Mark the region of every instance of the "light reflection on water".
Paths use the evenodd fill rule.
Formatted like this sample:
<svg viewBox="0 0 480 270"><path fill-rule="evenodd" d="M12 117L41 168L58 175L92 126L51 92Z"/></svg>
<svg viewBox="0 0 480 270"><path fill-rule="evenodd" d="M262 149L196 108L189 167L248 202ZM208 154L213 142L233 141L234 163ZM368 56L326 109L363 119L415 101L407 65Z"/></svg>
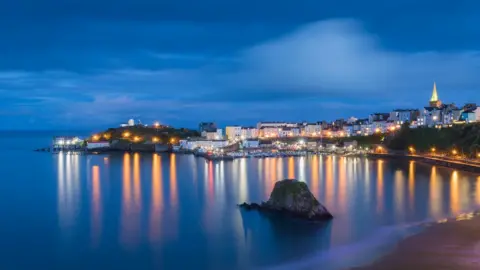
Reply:
<svg viewBox="0 0 480 270"><path fill-rule="evenodd" d="M310 250L314 252L356 242L374 235L379 228L421 221L430 218L440 219L452 215L457 215L480 205L480 177L439 167L424 165L411 161L402 163L386 160L372 160L331 156L317 156L294 158L239 159L232 162L209 162L192 156L127 153L119 155L87 157L60 153L55 160L58 224L64 239L87 232L92 249L121 253L126 251L135 253L145 249L150 250L142 255L118 259L124 263L143 264L148 270L151 264L157 267L168 267L178 263L182 267L196 266L200 269L214 268L219 269L232 265L232 269L270 265L295 260ZM299 178L307 182L315 195L336 217L327 228L313 231L284 228L275 222L255 213L245 213L238 210L236 204L245 201L265 201L276 181L284 177ZM291 248L291 239L302 239L306 247L300 251ZM174 261L185 252L197 254L187 262ZM85 201L90 204L88 212L82 210ZM89 224L90 230L83 230L83 223ZM142 262L146 255L148 263Z"/></svg>

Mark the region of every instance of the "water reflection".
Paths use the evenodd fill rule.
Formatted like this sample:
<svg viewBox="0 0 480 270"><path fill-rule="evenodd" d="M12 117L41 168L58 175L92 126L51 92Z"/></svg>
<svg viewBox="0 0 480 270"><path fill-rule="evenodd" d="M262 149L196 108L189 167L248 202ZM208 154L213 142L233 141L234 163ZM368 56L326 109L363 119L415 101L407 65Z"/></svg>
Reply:
<svg viewBox="0 0 480 270"><path fill-rule="evenodd" d="M405 194L404 178L403 171L401 170L396 170L394 176L394 186L395 194L394 192L395 202L395 217L396 217L398 221L400 221L404 220L405 208L404 202Z"/></svg>
<svg viewBox="0 0 480 270"><path fill-rule="evenodd" d="M411 210L414 208L415 198L415 181L414 183L415 175L415 161L410 161L409 163L408 176L408 180L409 200L410 208Z"/></svg>
<svg viewBox="0 0 480 270"><path fill-rule="evenodd" d="M177 174L176 155L171 153L170 158L170 201L172 205L176 205L178 201L177 186Z"/></svg>
<svg viewBox="0 0 480 270"><path fill-rule="evenodd" d="M319 164L318 157L319 156L315 155L312 157L311 166L311 189L318 198L319 195L317 191L319 190Z"/></svg>
<svg viewBox="0 0 480 270"><path fill-rule="evenodd" d="M159 240L161 233L161 217L163 201L163 185L162 180L161 161L161 157L157 154L153 154L152 163L152 185L151 190L152 193L151 197L150 224L149 223L150 228L149 233L150 241L155 242Z"/></svg>
<svg viewBox="0 0 480 270"><path fill-rule="evenodd" d="M100 238L101 230L101 194L100 177L100 173L99 166L93 166L92 169L92 226L92 243L94 246L98 246Z"/></svg>
<svg viewBox="0 0 480 270"><path fill-rule="evenodd" d="M458 171L453 171L451 176L450 185L450 202L452 214L457 214L460 212L461 206L460 208L459 191Z"/></svg>
<svg viewBox="0 0 480 270"><path fill-rule="evenodd" d="M288 160L288 178L290 179L294 179L295 177L295 170L294 159L293 157L289 157Z"/></svg>
<svg viewBox="0 0 480 270"><path fill-rule="evenodd" d="M477 177L476 186L476 202L479 206L480 204L480 176Z"/></svg>
<svg viewBox="0 0 480 270"><path fill-rule="evenodd" d="M429 203L430 207L430 212L433 217L438 218L441 216L442 206L442 181L437 175L437 170L436 166L432 166L431 170L430 181L430 195L429 193L430 201Z"/></svg>
<svg viewBox="0 0 480 270"><path fill-rule="evenodd" d="M131 248L137 243L138 239L138 229L137 225L139 221L138 216L135 212L135 203L132 194L132 183L131 160L131 156L129 153L125 153L123 157L123 161L122 184L122 201L121 224L121 235L120 233L121 241L125 247L129 247ZM139 172L134 169L136 177L139 177ZM140 191L136 191L136 197L137 195L139 200ZM139 166L138 159L135 163ZM140 178L135 180L139 182Z"/></svg>
<svg viewBox="0 0 480 270"><path fill-rule="evenodd" d="M246 263L242 269L248 269L251 264L267 264L280 258L284 259L301 255L291 248L291 243L305 241L306 253L343 245L347 245L376 234L387 226L395 227L406 222L420 221L433 217L444 217L451 213L458 214L471 203L480 205L480 177L413 162L395 162L388 160L373 160L327 156L314 156L303 158L238 159L231 162L210 162L184 155L147 155L127 153L121 156L111 155L106 165L104 157L87 157L87 166L79 166L79 156L59 155L55 157L58 191L58 226L82 247L95 248L96 253L106 246L101 243L111 243L112 250L126 248L137 263L143 260L159 262L158 268L164 266L163 262L173 263L183 254L185 247L195 253L195 261L202 269L206 265L230 265L237 269L239 264ZM284 224L275 224L254 212L245 213L236 210L235 204L245 201L263 201L270 193L275 181L296 176L307 182L314 195L332 211L335 217L331 227L315 231L294 231L295 226L283 229ZM82 194L79 187L92 187ZM78 166L87 171L81 176ZM199 172L198 182L192 175Z"/></svg>
<svg viewBox="0 0 480 270"><path fill-rule="evenodd" d="M377 160L377 211L378 213L382 213L384 209L384 161L382 160Z"/></svg>
<svg viewBox="0 0 480 270"><path fill-rule="evenodd" d="M79 159L77 155L72 155L61 151L57 156L57 206L59 225L65 232L70 229L75 225L75 218L79 208L80 182L79 178L80 172Z"/></svg>

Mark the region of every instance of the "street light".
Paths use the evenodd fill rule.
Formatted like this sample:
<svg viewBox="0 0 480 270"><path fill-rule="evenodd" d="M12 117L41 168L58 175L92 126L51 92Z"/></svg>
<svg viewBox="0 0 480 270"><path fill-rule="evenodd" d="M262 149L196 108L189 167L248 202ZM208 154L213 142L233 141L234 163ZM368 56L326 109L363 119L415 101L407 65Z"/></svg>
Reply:
<svg viewBox="0 0 480 270"><path fill-rule="evenodd" d="M456 149L453 149L452 152L453 155L457 155L457 153L458 153Z"/></svg>
<svg viewBox="0 0 480 270"><path fill-rule="evenodd" d="M153 137L152 140L152 142L157 143L155 142L159 142L159 138L157 137Z"/></svg>
<svg viewBox="0 0 480 270"><path fill-rule="evenodd" d="M432 153L435 153L436 152L436 148L434 147L432 147L431 150Z"/></svg>
<svg viewBox="0 0 480 270"><path fill-rule="evenodd" d="M158 121L154 123L154 127L157 128L161 125L160 124Z"/></svg>
<svg viewBox="0 0 480 270"><path fill-rule="evenodd" d="M125 138L127 138L131 135L130 132L125 132L121 135Z"/></svg>
<svg viewBox="0 0 480 270"><path fill-rule="evenodd" d="M134 141L138 142L140 139L140 137L139 136L135 136L134 139Z"/></svg>
<svg viewBox="0 0 480 270"><path fill-rule="evenodd" d="M99 139L99 135L93 135L92 138L95 142L96 141Z"/></svg>
<svg viewBox="0 0 480 270"><path fill-rule="evenodd" d="M409 150L412 154L415 153L415 150L413 146L411 146L410 145Z"/></svg>

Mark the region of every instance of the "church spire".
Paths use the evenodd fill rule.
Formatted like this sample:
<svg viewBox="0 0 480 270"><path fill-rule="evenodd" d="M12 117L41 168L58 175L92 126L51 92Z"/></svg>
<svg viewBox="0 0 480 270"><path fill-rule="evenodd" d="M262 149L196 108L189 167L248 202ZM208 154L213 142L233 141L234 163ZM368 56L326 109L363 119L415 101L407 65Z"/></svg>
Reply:
<svg viewBox="0 0 480 270"><path fill-rule="evenodd" d="M430 101L431 102L437 102L438 100L438 96L436 87L436 83L434 82L432 95Z"/></svg>

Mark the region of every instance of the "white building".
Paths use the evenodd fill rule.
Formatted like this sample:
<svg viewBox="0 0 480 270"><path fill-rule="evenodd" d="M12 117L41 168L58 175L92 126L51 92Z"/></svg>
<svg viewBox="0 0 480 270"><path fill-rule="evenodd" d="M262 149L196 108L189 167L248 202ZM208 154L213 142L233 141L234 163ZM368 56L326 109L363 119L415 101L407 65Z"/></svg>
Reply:
<svg viewBox="0 0 480 270"><path fill-rule="evenodd" d="M215 130L204 130L201 135L202 135L202 137L207 139L208 140L222 140L223 138L223 130L221 129L217 129Z"/></svg>
<svg viewBox="0 0 480 270"><path fill-rule="evenodd" d="M98 149L109 148L110 146L110 142L106 141L98 141L94 142L87 142L87 149L91 150L94 149Z"/></svg>
<svg viewBox="0 0 480 270"><path fill-rule="evenodd" d="M82 143L82 141L79 137L69 136L57 136L53 138L52 145L55 146L76 145L78 145Z"/></svg>
<svg viewBox="0 0 480 270"><path fill-rule="evenodd" d="M227 140L211 140L200 138L196 138L194 139L184 140L180 140L179 143L181 148L183 149L190 150L194 150L198 148L204 149L207 150L211 150L228 146L229 144Z"/></svg>
<svg viewBox="0 0 480 270"><path fill-rule="evenodd" d="M461 120L463 120L467 123L480 122L480 107L479 107L475 105L476 108L471 108L462 112L461 116Z"/></svg>
<svg viewBox="0 0 480 270"><path fill-rule="evenodd" d="M228 140L232 141L237 139L241 139L242 133L242 127L240 126L227 126L225 130L225 133Z"/></svg>
<svg viewBox="0 0 480 270"><path fill-rule="evenodd" d="M255 139L259 137L259 132L257 128L253 127L242 127L241 130L241 139Z"/></svg>
<svg viewBox="0 0 480 270"><path fill-rule="evenodd" d="M389 119L390 120L395 122L395 124L401 125L406 122L412 123L410 122L416 121L419 115L419 110L415 109L397 109L390 112L390 116Z"/></svg>
<svg viewBox="0 0 480 270"><path fill-rule="evenodd" d="M134 126L135 124L135 120L133 119L129 119L127 123L128 126Z"/></svg>
<svg viewBox="0 0 480 270"><path fill-rule="evenodd" d="M277 127L261 127L259 130L258 135L259 133L259 137L269 138L276 137L280 137L280 133L282 129Z"/></svg>
<svg viewBox="0 0 480 270"><path fill-rule="evenodd" d="M274 128L291 127L297 127L298 125L297 123L281 122L258 122L257 125L257 129L266 128Z"/></svg>
<svg viewBox="0 0 480 270"><path fill-rule="evenodd" d="M343 126L343 130L346 136L351 136L356 135L354 131L354 126L352 124L348 124Z"/></svg>
<svg viewBox="0 0 480 270"><path fill-rule="evenodd" d="M301 135L306 136L313 137L318 136L320 135L322 128L320 127L322 126L317 123L306 123L308 124L304 125L304 133Z"/></svg>

